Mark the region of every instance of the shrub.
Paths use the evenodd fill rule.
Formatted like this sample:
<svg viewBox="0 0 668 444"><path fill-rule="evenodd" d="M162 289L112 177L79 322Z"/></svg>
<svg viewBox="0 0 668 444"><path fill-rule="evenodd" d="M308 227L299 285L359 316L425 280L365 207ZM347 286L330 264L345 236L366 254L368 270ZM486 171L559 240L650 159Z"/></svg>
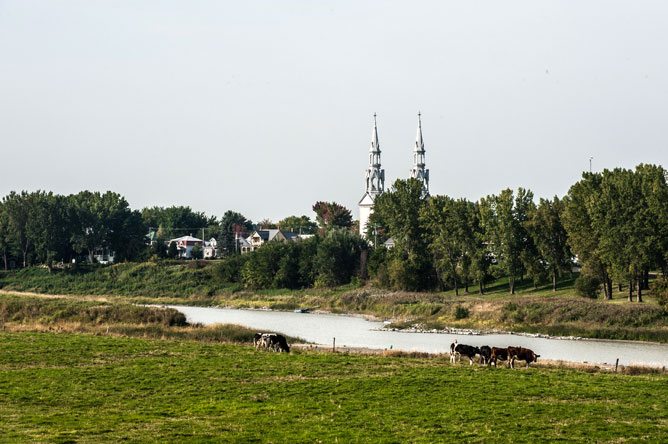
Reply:
<svg viewBox="0 0 668 444"><path fill-rule="evenodd" d="M659 278L652 284L649 291L651 296L655 297L659 305L668 313L668 279Z"/></svg>
<svg viewBox="0 0 668 444"><path fill-rule="evenodd" d="M460 319L464 319L469 317L470 312L468 308L461 306L457 305L455 309L455 319L459 320Z"/></svg>
<svg viewBox="0 0 668 444"><path fill-rule="evenodd" d="M596 299L600 291L600 287L601 283L599 279L593 276L584 274L576 279L575 283L575 287L576 293L580 296L593 299Z"/></svg>

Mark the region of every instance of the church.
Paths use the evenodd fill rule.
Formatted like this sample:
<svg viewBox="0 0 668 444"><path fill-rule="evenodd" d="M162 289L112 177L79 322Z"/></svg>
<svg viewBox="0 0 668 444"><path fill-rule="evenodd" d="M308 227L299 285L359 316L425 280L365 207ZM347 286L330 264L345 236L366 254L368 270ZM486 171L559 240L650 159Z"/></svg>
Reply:
<svg viewBox="0 0 668 444"><path fill-rule="evenodd" d="M371 147L369 153L369 165L366 171L365 179L366 181L366 191L358 203L359 209L359 225L360 235L364 237L366 234L368 222L373 210L374 202L377 196L384 192L385 173L381 166L381 152L378 137L376 115L374 112L374 122L371 140ZM429 196L429 170L425 168L425 152L421 126L421 114L418 112L418 125L415 145L413 151L413 165L410 171L410 177L422 181L422 193L423 197Z"/></svg>

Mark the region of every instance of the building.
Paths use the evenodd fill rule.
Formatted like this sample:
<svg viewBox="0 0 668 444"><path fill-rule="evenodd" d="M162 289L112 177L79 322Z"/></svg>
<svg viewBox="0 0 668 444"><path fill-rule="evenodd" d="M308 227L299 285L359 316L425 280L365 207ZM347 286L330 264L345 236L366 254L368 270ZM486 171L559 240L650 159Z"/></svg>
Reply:
<svg viewBox="0 0 668 444"><path fill-rule="evenodd" d="M196 238L191 235L187 235L179 238L171 239L168 244L169 247L173 242L176 243L177 253L178 257L183 258L189 259L193 257L192 252L193 248L197 245L204 250L204 241L200 239Z"/></svg>
<svg viewBox="0 0 668 444"><path fill-rule="evenodd" d="M217 243L216 239L212 237L209 241L204 242L203 253L203 258L206 259L215 259L217 256Z"/></svg>
<svg viewBox="0 0 668 444"><path fill-rule="evenodd" d="M365 237L370 217L373 212L374 203L377 196L384 192L384 185L385 173L381 166L381 154L377 131L376 115L374 112L374 124L372 132L372 138L369 156L369 165L366 171L366 189L364 194L358 203L359 211L359 231L361 236ZM410 171L410 177L422 181L422 197L429 197L429 170L425 168L425 151L421 126L421 113L418 113L418 125L415 145L413 151L413 165Z"/></svg>
<svg viewBox="0 0 668 444"><path fill-rule="evenodd" d="M358 203L359 209L359 225L360 235L365 237L368 223L373 210L374 201L377 196L384 192L384 180L385 178L384 171L381 167L381 152L378 138L376 116L374 112L374 124L372 134L371 145L369 155L369 166L366 171L366 189L364 194Z"/></svg>
<svg viewBox="0 0 668 444"><path fill-rule="evenodd" d="M268 229L264 230L256 230L240 244L242 254L256 250L266 243L273 241L282 242L295 241L300 238L298 234L289 231L285 231L278 229Z"/></svg>
<svg viewBox="0 0 668 444"><path fill-rule="evenodd" d="M425 152L421 126L421 113L418 113L418 126L413 156L413 166L410 171L410 177L422 181L422 197L425 198L429 196L429 170L425 168Z"/></svg>

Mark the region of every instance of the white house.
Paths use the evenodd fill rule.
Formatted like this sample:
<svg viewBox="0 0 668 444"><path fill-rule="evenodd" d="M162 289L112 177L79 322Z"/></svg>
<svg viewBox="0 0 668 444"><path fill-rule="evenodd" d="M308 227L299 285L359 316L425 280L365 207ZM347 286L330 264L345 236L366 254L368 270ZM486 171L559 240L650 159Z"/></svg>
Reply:
<svg viewBox="0 0 668 444"><path fill-rule="evenodd" d="M176 246L178 254L177 253L178 257L192 259L192 251L195 246L198 245L204 250L204 241L189 235L178 238L172 239L168 242L168 247L174 242Z"/></svg>

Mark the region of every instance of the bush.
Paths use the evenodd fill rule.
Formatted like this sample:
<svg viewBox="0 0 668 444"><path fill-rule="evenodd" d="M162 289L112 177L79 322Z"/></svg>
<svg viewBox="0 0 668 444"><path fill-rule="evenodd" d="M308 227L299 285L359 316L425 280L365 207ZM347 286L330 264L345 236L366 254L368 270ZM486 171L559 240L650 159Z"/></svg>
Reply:
<svg viewBox="0 0 668 444"><path fill-rule="evenodd" d="M658 304L668 313L668 279L659 278L651 285L649 291L650 295L656 298Z"/></svg>
<svg viewBox="0 0 668 444"><path fill-rule="evenodd" d="M460 306L456 306L455 311L455 319L459 320L460 319L464 319L469 317L470 312L468 308Z"/></svg>
<svg viewBox="0 0 668 444"><path fill-rule="evenodd" d="M583 274L575 280L575 287L576 293L580 296L593 299L596 299L600 291L600 287L601 283L599 279L593 276Z"/></svg>

